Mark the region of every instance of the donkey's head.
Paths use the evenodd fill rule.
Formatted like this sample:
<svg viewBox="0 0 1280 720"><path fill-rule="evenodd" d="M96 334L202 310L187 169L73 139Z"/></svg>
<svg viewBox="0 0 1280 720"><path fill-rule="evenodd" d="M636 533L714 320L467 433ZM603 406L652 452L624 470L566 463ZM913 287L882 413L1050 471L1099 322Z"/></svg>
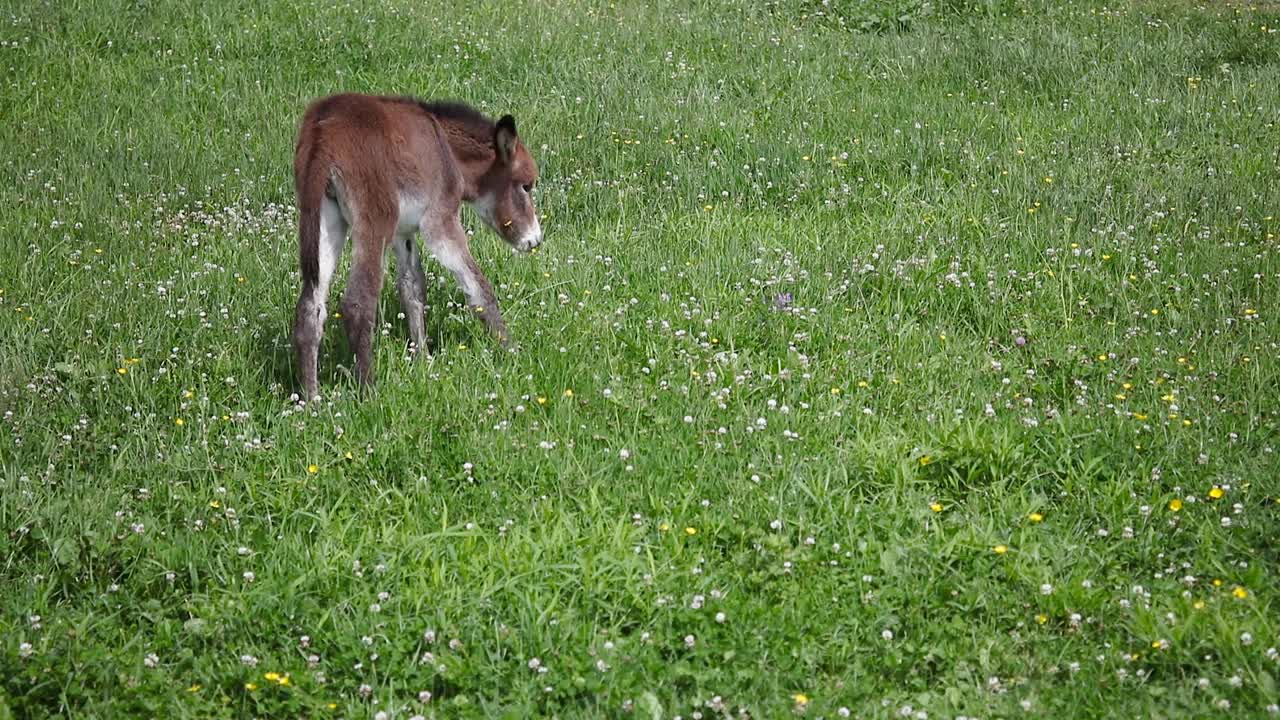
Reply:
<svg viewBox="0 0 1280 720"><path fill-rule="evenodd" d="M489 170L479 179L477 196L473 206L482 219L505 241L519 251L528 252L542 243L543 236L533 203L532 194L538 173L537 166L518 136L513 117L505 114L496 124L493 138L495 159Z"/></svg>

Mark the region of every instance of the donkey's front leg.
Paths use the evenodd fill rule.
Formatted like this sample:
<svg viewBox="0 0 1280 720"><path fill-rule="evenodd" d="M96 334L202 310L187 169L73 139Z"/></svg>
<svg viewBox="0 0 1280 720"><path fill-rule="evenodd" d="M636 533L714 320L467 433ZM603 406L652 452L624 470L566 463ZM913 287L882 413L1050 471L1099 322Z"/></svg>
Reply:
<svg viewBox="0 0 1280 720"><path fill-rule="evenodd" d="M481 271L470 252L466 233L457 218L440 226L429 228L424 226L422 230L428 247L441 264L452 273L463 290L469 304L484 321L493 335L503 347L510 347L509 334L501 314L493 287Z"/></svg>
<svg viewBox="0 0 1280 720"><path fill-rule="evenodd" d="M396 282L399 293L402 309L407 319L411 343L418 358L426 357L428 353L425 342L424 319L426 282L416 241L412 234L403 234L396 237L393 244L396 256L397 274Z"/></svg>

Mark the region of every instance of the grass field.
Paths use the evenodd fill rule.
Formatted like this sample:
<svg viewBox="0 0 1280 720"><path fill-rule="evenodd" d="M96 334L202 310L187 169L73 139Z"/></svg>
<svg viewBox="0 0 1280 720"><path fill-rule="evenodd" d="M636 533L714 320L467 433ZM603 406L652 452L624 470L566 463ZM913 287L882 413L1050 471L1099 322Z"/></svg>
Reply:
<svg viewBox="0 0 1280 720"><path fill-rule="evenodd" d="M1280 699L1280 326L1280 8L1271 3L965 1L559 2L4 0L0 18L0 578L0 717L527 717L752 718L1275 717ZM288 336L299 285L290 159L298 118L310 98L342 90L460 98L494 114L511 111L543 171L536 197L547 235L541 253L515 257L467 212L476 254L498 290L518 351L499 352L437 264L428 264L430 360L412 362L393 287L384 288L375 392L358 398L339 322L330 322L321 358L322 402L298 404Z"/></svg>

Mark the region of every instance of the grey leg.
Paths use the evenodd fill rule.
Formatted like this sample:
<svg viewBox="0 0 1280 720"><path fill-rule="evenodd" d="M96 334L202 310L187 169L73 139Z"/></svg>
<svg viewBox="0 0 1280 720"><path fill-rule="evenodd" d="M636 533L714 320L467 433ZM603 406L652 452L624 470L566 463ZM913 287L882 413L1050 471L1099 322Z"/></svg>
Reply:
<svg viewBox="0 0 1280 720"><path fill-rule="evenodd" d="M319 264L318 280L313 284L304 279L302 292L296 308L294 327L294 343L298 358L300 378L306 401L314 399L318 393L318 354L327 312L327 300L335 270L342 255L346 240L347 225L335 201L326 197L321 205L320 231L318 252Z"/></svg>
<svg viewBox="0 0 1280 720"><path fill-rule="evenodd" d="M396 256L397 276L396 282L402 309L406 315L409 327L410 339L420 357L426 354L424 323L426 281L416 240L411 233L396 237L393 243Z"/></svg>

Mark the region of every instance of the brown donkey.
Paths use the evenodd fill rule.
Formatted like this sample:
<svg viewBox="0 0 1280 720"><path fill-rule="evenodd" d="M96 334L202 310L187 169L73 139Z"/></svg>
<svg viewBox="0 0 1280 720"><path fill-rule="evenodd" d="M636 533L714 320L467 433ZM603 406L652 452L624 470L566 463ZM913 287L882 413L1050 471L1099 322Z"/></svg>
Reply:
<svg viewBox="0 0 1280 720"><path fill-rule="evenodd" d="M424 354L425 277L414 235L420 230L428 249L456 278L469 302L504 347L509 341L492 286L473 259L459 215L461 202L469 203L497 234L520 252L538 247L543 236L530 196L539 171L517 134L513 117L506 115L496 123L464 104L343 93L313 102L304 114L295 151L294 170L300 213L300 256L302 288L292 332L302 387L308 400L316 398L318 351L325 321L328 292L350 228L353 236L353 262L341 309L347 335L355 354L356 377L363 387L372 383L372 341L388 245L395 249L399 297L408 320L411 342Z"/></svg>

